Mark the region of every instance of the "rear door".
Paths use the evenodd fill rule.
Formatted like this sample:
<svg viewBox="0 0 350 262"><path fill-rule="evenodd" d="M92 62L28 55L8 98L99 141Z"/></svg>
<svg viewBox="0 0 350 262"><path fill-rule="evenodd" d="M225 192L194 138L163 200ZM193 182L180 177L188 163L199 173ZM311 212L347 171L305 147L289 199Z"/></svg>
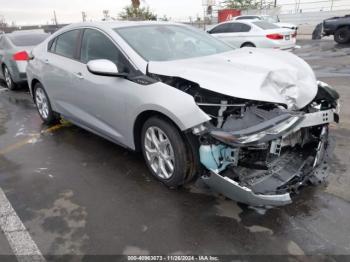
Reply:
<svg viewBox="0 0 350 262"><path fill-rule="evenodd" d="M51 41L48 46L48 52L41 58L42 68L44 72L42 81L54 107L54 109L66 117L75 118L79 115L77 107L75 105L77 101L77 96L72 94L72 88L74 81L77 77L74 73L76 67L80 65L78 58L78 44L81 36L82 30L76 29L61 34Z"/></svg>

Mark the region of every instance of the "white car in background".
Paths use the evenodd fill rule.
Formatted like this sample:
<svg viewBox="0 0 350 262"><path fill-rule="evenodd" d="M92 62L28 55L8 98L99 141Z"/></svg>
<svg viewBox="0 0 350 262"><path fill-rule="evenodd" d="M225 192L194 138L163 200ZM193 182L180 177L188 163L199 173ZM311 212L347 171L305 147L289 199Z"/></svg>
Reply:
<svg viewBox="0 0 350 262"><path fill-rule="evenodd" d="M219 24L208 31L208 33L221 40L236 48L249 47L269 48L285 50L293 50L296 46L296 35L295 31L288 29L281 28L273 24L264 21L254 20L247 20L243 21L232 21L226 22Z"/></svg>
<svg viewBox="0 0 350 262"><path fill-rule="evenodd" d="M280 22L280 20L278 16L262 15L241 15L243 16L238 16L233 18L233 20L259 20L267 22L272 23L282 28L285 28L297 31L298 27L295 24L287 23Z"/></svg>

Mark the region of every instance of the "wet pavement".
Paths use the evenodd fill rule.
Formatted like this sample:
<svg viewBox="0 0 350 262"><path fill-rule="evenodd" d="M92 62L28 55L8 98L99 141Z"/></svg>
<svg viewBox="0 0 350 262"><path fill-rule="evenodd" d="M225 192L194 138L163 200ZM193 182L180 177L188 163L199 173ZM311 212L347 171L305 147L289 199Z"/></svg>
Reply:
<svg viewBox="0 0 350 262"><path fill-rule="evenodd" d="M311 254L350 254L350 176L349 169L350 163L348 138L350 134L350 47L337 46L333 41L300 41L302 48L295 53L311 63L320 79L333 85L341 94L342 104L341 125L331 128L337 140L337 147L332 158L329 186L305 188L290 206L266 210L248 208L214 194L198 185L192 185L180 190L170 190L151 177L140 155L124 149L79 128L68 124L52 129L43 125L26 90L11 92L0 90L0 186L40 250L45 255L67 255L86 254L90 255L135 254L290 254L294 255ZM6 254L8 250L4 237L0 233L0 254Z"/></svg>

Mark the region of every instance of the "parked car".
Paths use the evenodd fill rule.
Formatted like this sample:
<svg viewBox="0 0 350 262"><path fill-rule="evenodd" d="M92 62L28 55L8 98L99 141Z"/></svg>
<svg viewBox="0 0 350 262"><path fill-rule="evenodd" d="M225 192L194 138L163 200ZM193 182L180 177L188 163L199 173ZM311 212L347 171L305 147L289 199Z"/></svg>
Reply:
<svg viewBox="0 0 350 262"><path fill-rule="evenodd" d="M30 53L33 47L37 45L46 39L49 35L45 33L41 30L30 30L26 31L16 31L12 33L6 34L0 34L0 78L5 80L6 86L11 90L15 89L19 83L26 83L26 68Z"/></svg>
<svg viewBox="0 0 350 262"><path fill-rule="evenodd" d="M209 30L208 33L219 39L224 41L234 47L248 47L271 48L285 50L290 50L296 48L296 34L292 30L279 28L279 27L273 24L267 22L256 20L246 20L242 21L232 21L221 23Z"/></svg>
<svg viewBox="0 0 350 262"><path fill-rule="evenodd" d="M350 43L350 15L347 15L343 17L335 17L327 19L323 21L323 34L324 36L328 36L333 35L334 39L337 43L342 44Z"/></svg>
<svg viewBox="0 0 350 262"><path fill-rule="evenodd" d="M291 203L291 193L310 182L318 184L326 175L329 124L338 120L337 109L338 93L326 84L317 81L310 66L292 53L265 49L234 49L202 31L185 25L162 22L102 22L76 24L61 29L33 50L33 58L27 66L28 84L39 113L45 123L50 124L62 116L79 126L127 148L142 152L150 172L158 179L169 187L181 186L198 176L210 187L232 199L255 206L276 206Z"/></svg>
<svg viewBox="0 0 350 262"><path fill-rule="evenodd" d="M296 32L298 28L295 24L281 22L278 16L262 15L241 15L243 16L239 16L232 18L235 20L258 20L265 21L269 23L272 23L282 28L285 28L290 29Z"/></svg>

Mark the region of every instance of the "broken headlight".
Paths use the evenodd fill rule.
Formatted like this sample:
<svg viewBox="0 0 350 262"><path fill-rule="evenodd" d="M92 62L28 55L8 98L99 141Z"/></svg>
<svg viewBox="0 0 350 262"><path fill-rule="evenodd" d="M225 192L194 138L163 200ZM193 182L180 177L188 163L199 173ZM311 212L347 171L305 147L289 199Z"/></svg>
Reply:
<svg viewBox="0 0 350 262"><path fill-rule="evenodd" d="M296 126L303 119L303 115L288 115L290 116L282 121L276 121L277 119L281 120L280 117L275 118L268 121L263 124L248 128L244 130L233 132L216 131L212 131L211 134L214 138L224 143L236 146L248 146L254 144L258 144L273 140L286 134Z"/></svg>

